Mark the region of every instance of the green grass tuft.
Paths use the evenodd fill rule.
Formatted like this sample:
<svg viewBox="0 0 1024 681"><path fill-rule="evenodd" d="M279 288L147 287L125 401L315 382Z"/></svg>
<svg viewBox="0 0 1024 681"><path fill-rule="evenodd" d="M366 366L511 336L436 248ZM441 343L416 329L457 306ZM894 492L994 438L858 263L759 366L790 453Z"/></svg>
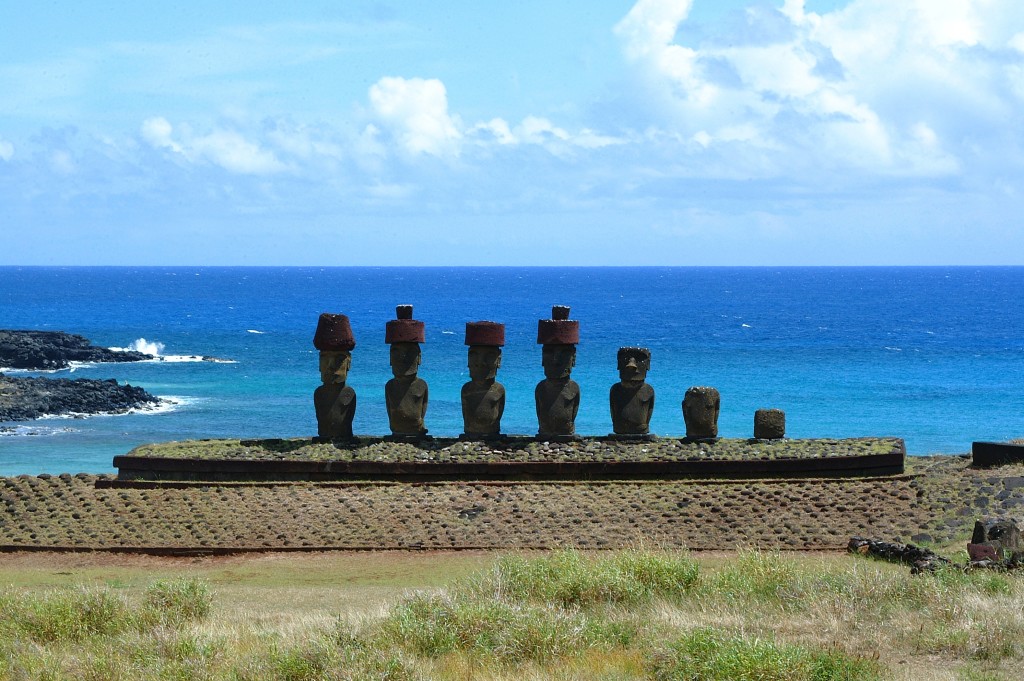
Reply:
<svg viewBox="0 0 1024 681"><path fill-rule="evenodd" d="M633 606L648 603L655 598L676 599L696 582L699 570L696 562L681 553L660 553L631 550L617 552L605 557L590 557L572 549L556 551L545 557L527 559L520 556L506 556L499 559L491 572L485 573L474 583L465 587L479 596L488 596L518 602L532 602L553 604L566 608L616 604Z"/></svg>
<svg viewBox="0 0 1024 681"><path fill-rule="evenodd" d="M698 628L685 634L652 661L651 668L654 678L660 681L837 681L873 680L880 678L880 670L874 661L852 657L838 650L816 649L791 644L779 643L769 639L748 638L738 634L727 634L711 628Z"/></svg>

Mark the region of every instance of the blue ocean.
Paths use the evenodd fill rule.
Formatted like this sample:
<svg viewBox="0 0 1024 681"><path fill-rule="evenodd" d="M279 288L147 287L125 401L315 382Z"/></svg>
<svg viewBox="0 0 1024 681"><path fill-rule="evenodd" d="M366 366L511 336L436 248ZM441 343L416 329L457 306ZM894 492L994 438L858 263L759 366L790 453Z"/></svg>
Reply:
<svg viewBox="0 0 1024 681"><path fill-rule="evenodd" d="M589 436L610 433L608 390L618 379L615 354L619 346L645 346L653 353L648 381L657 393L651 431L669 437L685 433L680 404L687 386L711 385L722 393L721 436L751 437L754 410L771 407L786 410L788 437L899 436L912 454L966 452L974 440L1002 440L1024 436L1024 267L728 268L428 268L158 267L38 268L0 267L0 328L61 330L84 335L98 345L159 351L163 361L79 366L46 376L110 378L140 386L172 402L157 412L84 418L52 418L0 427L0 475L112 471L112 457L147 442L203 438L302 437L317 433L311 395L319 383L318 356L311 342L320 312L347 313L357 340L348 382L359 395L354 432L367 435L389 433L382 387L391 376L383 331L397 304L414 304L414 317L427 325L420 376L429 383L428 430L439 437L461 433L460 387L468 378L463 334L465 321L492 320L506 323L506 346L498 378L508 392L502 431L517 435L537 432L532 388L543 378L540 347L536 345L537 319L549 318L552 304L570 305L582 332L573 377L583 393L576 431ZM193 356L213 356L225 361L194 361Z"/></svg>

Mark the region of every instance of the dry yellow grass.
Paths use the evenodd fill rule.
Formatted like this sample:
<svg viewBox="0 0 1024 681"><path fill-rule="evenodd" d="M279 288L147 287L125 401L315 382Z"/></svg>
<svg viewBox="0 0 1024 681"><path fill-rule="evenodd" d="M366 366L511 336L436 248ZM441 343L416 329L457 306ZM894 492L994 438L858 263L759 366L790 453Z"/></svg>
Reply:
<svg viewBox="0 0 1024 681"><path fill-rule="evenodd" d="M637 638L627 645L601 645L552 661L521 661L511 665L461 648L436 656L417 654L396 640L364 638L384 650L381 660L398 664L405 675L372 678L473 679L499 681L654 678L650 657L680 635L706 627L751 641L774 641L811 650L835 651L852 659L877 659L884 678L974 680L1014 679L1024 660L1024 577L998 574L911 576L906 568L839 553L797 555L750 551L690 555L700 566L696 583L674 596L628 606L584 606L590 617L636 625ZM370 636L404 596L416 591L440 592L448 584L492 566L499 556L488 553L389 553L274 554L231 558L165 559L100 555L9 554L0 557L0 584L34 593L78 584L105 585L130 599L139 596L153 579L200 578L213 592L213 609L208 618L171 629L107 640L36 646L23 667L24 678L122 678L140 681L157 677L186 679L253 678L310 679L355 678L340 673L344 636ZM531 551L528 560L544 559L547 554Z"/></svg>

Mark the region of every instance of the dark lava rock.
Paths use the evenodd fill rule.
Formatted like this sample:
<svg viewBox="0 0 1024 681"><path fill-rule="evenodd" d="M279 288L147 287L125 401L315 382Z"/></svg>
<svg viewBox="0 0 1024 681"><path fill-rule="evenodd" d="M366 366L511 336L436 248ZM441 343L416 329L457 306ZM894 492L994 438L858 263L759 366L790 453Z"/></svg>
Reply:
<svg viewBox="0 0 1024 681"><path fill-rule="evenodd" d="M121 386L115 379L104 380L84 379L59 379L22 377L14 378L0 374L0 422L11 421L26 421L49 415L113 413L124 413L135 408L158 405L161 400L143 389L126 384Z"/></svg>
<svg viewBox="0 0 1024 681"><path fill-rule="evenodd" d="M127 362L153 359L154 356L134 351L116 351L108 348L91 345L90 341L82 336L58 331L22 331L0 330L0 367L28 370L52 370L66 368L70 362Z"/></svg>

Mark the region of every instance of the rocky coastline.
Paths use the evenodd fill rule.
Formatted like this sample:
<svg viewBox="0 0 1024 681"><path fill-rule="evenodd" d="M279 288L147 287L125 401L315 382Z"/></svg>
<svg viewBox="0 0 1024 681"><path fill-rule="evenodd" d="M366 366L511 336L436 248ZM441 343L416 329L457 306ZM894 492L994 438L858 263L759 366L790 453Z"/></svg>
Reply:
<svg viewBox="0 0 1024 681"><path fill-rule="evenodd" d="M0 366L10 369L44 371L57 370L69 367L71 362L96 363L144 361L154 359L153 355L127 350L123 351L92 345L90 340L80 335L66 333L61 331L0 330Z"/></svg>
<svg viewBox="0 0 1024 681"><path fill-rule="evenodd" d="M0 374L0 422L13 422L33 420L46 416L61 415L121 414L136 409L153 408L160 404L161 400L139 387L119 383L114 379L101 380L93 379L55 379L36 377L10 377Z"/></svg>
<svg viewBox="0 0 1024 681"><path fill-rule="evenodd" d="M0 422L14 422L34 420L45 416L64 415L121 414L135 409L155 407L162 401L139 387L119 383L115 380L49 378L39 377L11 377L0 373ZM135 351L122 351L94 345L84 336L59 331L0 330L0 368L33 371L52 371L68 368L72 362L91 363L133 362L155 359L152 355Z"/></svg>

